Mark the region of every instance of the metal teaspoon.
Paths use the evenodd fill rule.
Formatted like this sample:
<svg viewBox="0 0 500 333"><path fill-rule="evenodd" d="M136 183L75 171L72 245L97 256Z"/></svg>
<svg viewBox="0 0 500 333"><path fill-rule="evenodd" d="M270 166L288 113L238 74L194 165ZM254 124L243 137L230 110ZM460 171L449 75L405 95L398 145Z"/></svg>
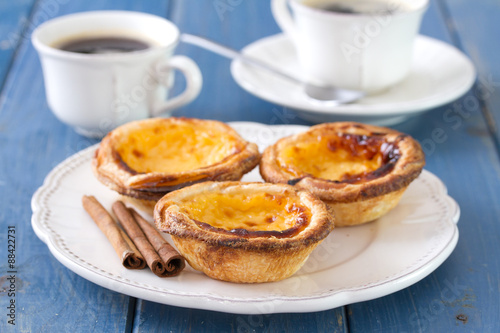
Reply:
<svg viewBox="0 0 500 333"><path fill-rule="evenodd" d="M298 78L285 73L278 69L258 60L243 54L235 50L203 37L182 33L179 39L183 42L201 47L230 59L235 59L273 73L281 77L299 84L304 87L304 90L309 97L317 101L326 102L337 105L353 102L363 97L365 93L360 91L345 89L329 86L320 86L305 82Z"/></svg>

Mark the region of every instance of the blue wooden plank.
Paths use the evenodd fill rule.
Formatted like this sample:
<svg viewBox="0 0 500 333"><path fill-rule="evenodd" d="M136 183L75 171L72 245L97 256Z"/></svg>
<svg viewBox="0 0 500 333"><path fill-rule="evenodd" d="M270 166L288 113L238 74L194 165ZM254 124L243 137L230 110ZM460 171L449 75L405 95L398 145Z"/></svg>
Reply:
<svg viewBox="0 0 500 333"><path fill-rule="evenodd" d="M213 331L345 331L348 327L353 331L407 332L412 331L494 331L499 318L498 286L499 266L494 254L499 252L498 237L500 233L498 222L499 182L500 167L495 149L477 102L480 91L475 91L458 101L396 127L413 135L423 143L428 157L427 169L437 174L448 185L450 193L463 208L460 222L461 238L454 253L436 272L410 288L377 300L347 306L348 317L339 309L311 314L244 316L224 314L165 306L139 300L134 325L134 330ZM55 119L46 106L38 60L31 46L26 41L21 47L0 100L0 217L1 225L16 224L19 237L19 269L18 327L20 331L112 331L130 330L132 299L96 286L65 269L49 253L45 245L36 238L29 226L30 213L29 202L32 193L41 183L46 173L62 159L95 142L81 137ZM230 78L228 61L189 46L181 46L178 51L193 57L201 65L205 79L205 87L198 100L179 111L186 115L224 120L254 120L272 124L280 107L261 101L241 90ZM231 1L232 9L222 13L214 8L215 1L196 2L192 1L179 2L170 17L188 32L205 35L236 48L278 31L264 3ZM447 41L451 40L442 18L457 20L458 35L469 50L475 49L474 38L479 38L475 61L483 74L497 73L498 68L488 50L484 50L487 39L478 37L481 31L479 25L473 27L466 14L468 6L464 1L458 1L456 6L450 2L451 18L444 16L434 1L431 10L424 20L423 33ZM61 2L57 10L48 11L50 1L44 1L38 10L36 20L88 9L131 9L166 15L168 8L167 2L155 3L104 1L99 3ZM487 103L493 110L498 106L498 94L496 88ZM490 5L489 12L494 13L498 6L484 0L475 3L480 9ZM433 134L437 129L446 135L437 141ZM5 242L5 234L0 231L0 239ZM491 27L488 14L485 26ZM4 331L5 322L1 321L0 330ZM3 247L0 256L5 258Z"/></svg>
<svg viewBox="0 0 500 333"><path fill-rule="evenodd" d="M238 315L198 310L184 309L138 300L138 313L134 321L139 332L147 332L162 329L166 331L172 330L198 332L245 332L260 331L313 332L342 332L347 330L342 308L316 313L294 314L246 315ZM192 103L178 111L177 115L216 119L224 121L240 120L257 121L269 124L287 121L291 123L303 123L288 110L270 103L265 102L247 93L237 86L231 76L229 69L230 62L226 59L189 45L180 45L178 52L190 56L200 65L204 78L204 87L199 97ZM238 49L260 38L280 32L272 19L268 1L221 1L229 8L223 12L218 12L215 6L216 1L203 1L186 0L176 2L170 18L185 32L204 36Z"/></svg>
<svg viewBox="0 0 500 333"><path fill-rule="evenodd" d="M30 201L33 193L50 170L62 160L94 142L78 135L71 129L57 120L49 110L46 103L40 64L37 56L28 38L23 38L0 98L0 224L0 240L6 245L6 225L16 226L17 256L17 271L16 315L17 325L13 327L7 323L4 310L0 324L0 331L4 331L41 332L65 332L69 331L90 332L117 332L130 330L136 299L100 287L71 272L54 259L45 244L40 241L32 231L30 223L31 216ZM45 0L39 2L28 24L28 32L35 26L48 19L76 11L106 9L125 9L149 12L164 16L168 9L168 1L145 2L133 1L106 1L94 2ZM0 263L2 270L2 296L4 295L6 264L6 259ZM1 308L6 309L8 298L1 297ZM7 258L5 246L0 249L2 258Z"/></svg>
<svg viewBox="0 0 500 333"><path fill-rule="evenodd" d="M0 89L1 89L15 52L18 46L26 36L24 33L30 13L34 4L35 0L23 0L14 2L4 1L0 2Z"/></svg>
<svg viewBox="0 0 500 333"><path fill-rule="evenodd" d="M500 193L499 166L493 143L487 132L480 110L471 111L469 119L462 119L452 123L445 120L449 107L445 107L398 127L412 133L420 142L425 143L424 148L427 152L427 163L426 168L437 175L447 184L450 195L457 200L461 208L461 217L459 222L460 238L455 251L433 274L411 287L392 295L368 302L354 304L348 307L350 329L354 332L378 331L399 332L441 332L452 329L456 330L484 332L494 331L500 313L498 288L496 282L500 273L498 261L489 254L500 251L498 240L500 229L498 222ZM443 140L433 140L435 130L443 133ZM458 102L462 103L470 94Z"/></svg>
<svg viewBox="0 0 500 333"><path fill-rule="evenodd" d="M196 332L244 332L263 331L309 332L313 331L324 332L343 332L347 328L342 308L312 314L278 314L253 316L228 314L208 311L184 309L138 300L138 312L135 322L139 332L147 332L161 329ZM283 123L283 119L292 123L303 123L288 110L261 100L247 93L237 86L231 76L229 69L230 61L190 45L179 45L178 53L187 55L193 58L201 68L204 79L204 87L199 97L192 103L176 112L176 115L216 119L224 121L244 120L268 123ZM280 32L271 16L268 2L262 1L221 1L176 1L170 19L178 25L182 31L207 37L234 48L239 49L260 38ZM217 9L217 3L226 4L225 10Z"/></svg>
<svg viewBox="0 0 500 333"><path fill-rule="evenodd" d="M219 333L232 332L315 332L346 332L343 310L333 311L325 311L314 313L246 315L222 313L202 310L186 309L160 305L149 302L138 300L138 312L134 321L137 325L136 332L156 332L163 331L186 332L215 332Z"/></svg>
<svg viewBox="0 0 500 333"><path fill-rule="evenodd" d="M446 22L443 21L443 15L441 9L439 5L438 0L430 0L428 9L424 15L419 33L427 36L441 40L445 42L451 42L451 35L447 27Z"/></svg>
<svg viewBox="0 0 500 333"><path fill-rule="evenodd" d="M497 330L500 311L499 302L498 277L500 273L498 261L491 257L491 253L498 253L500 249L498 242L500 227L498 223L500 195L500 167L494 139L490 136L487 124L481 111L480 95L476 86L467 95L455 102L400 125L395 128L413 134L422 144L427 156L427 169L435 173L447 184L450 195L456 199L461 208L461 218L459 222L460 239L456 248L448 260L432 274L417 284L395 294L375 300L351 305L348 309L350 330L354 332L379 331L388 332L442 332L447 331L488 332ZM430 11L424 20L423 31L435 37L451 43L457 31L447 31L450 21L456 17L449 17L436 2L432 2ZM483 53L479 52L477 62L495 72L499 65L491 63L487 65L482 59ZM482 17L486 20L485 27L493 23L493 17L489 19ZM476 1L471 7L485 8ZM443 16L444 21L438 19Z"/></svg>
<svg viewBox="0 0 500 333"><path fill-rule="evenodd" d="M217 119L223 121L254 121L269 124L279 123L302 124L309 124L299 118L289 109L266 102L250 94L239 87L233 79L230 72L230 60L194 46L181 44L178 48L178 53L188 55L197 62L201 69L204 79L204 85L199 97L192 103L178 110L175 115L193 117ZM180 27L183 32L206 37L238 50L249 44L261 38L281 32L271 16L269 3L265 1L231 1L221 0L201 2L191 0L175 2L173 14L170 18Z"/></svg>
<svg viewBox="0 0 500 333"><path fill-rule="evenodd" d="M494 136L497 150L500 154L500 76L500 66L498 66L498 55L500 48L500 44L497 39L500 34L500 24L498 24L498 17L500 17L500 7L497 1L483 0L471 2L462 0L456 1L441 0L444 11L451 31L455 38L456 44L464 50L470 57L477 69L478 73L478 80L475 89L475 95L483 107L482 110L486 120L489 130Z"/></svg>

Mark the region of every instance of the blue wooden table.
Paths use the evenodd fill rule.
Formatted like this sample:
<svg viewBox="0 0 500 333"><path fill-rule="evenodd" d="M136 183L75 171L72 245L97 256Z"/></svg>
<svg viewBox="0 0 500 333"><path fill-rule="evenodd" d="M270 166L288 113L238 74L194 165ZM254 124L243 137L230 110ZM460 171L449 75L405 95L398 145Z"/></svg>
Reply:
<svg viewBox="0 0 500 333"><path fill-rule="evenodd" d="M331 332L498 332L500 324L500 259L500 136L497 126L500 121L500 41L500 2L490 0L433 0L424 18L421 33L455 45L471 58L478 72L476 84L469 92L458 100L397 125L396 129L409 133L421 142L431 139L437 128L443 135L428 152L426 168L443 180L461 208L460 237L457 247L448 259L430 275L412 286L382 298L315 313L239 315L162 305L134 298L97 286L65 268L50 253L46 245L36 237L31 227L30 199L49 171L67 157L97 142L79 135L56 119L47 106L39 60L29 40L32 30L43 21L62 15L85 10L116 9L142 11L165 17L176 23L182 31L208 37L237 49L259 39L280 32L270 13L268 1L217 0L135 1L22 0L0 2L0 241L0 332L133 332L152 331L181 332ZM284 122L306 124L298 118L278 117L288 110L259 99L240 88L231 77L228 60L189 45L180 45L177 53L191 56L200 66L205 82L202 92L194 102L177 111L175 115L231 121L254 121L267 124ZM16 239L15 327L9 323L10 289L7 242L10 226L14 227Z"/></svg>

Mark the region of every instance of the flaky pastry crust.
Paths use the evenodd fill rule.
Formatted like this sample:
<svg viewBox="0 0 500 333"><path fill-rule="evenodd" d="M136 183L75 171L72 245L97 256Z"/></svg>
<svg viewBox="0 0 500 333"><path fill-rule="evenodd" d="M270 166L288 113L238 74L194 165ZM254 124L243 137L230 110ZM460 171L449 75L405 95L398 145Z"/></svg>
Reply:
<svg viewBox="0 0 500 333"><path fill-rule="evenodd" d="M219 121L171 117L173 118L155 118L127 123L108 133L96 151L92 163L94 173L101 182L122 195L137 199L137 201L152 206L165 194L174 190L200 182L213 181L238 180L257 165L261 157L256 144L245 141L229 126Z"/></svg>
<svg viewBox="0 0 500 333"><path fill-rule="evenodd" d="M170 234L176 247L192 267L203 272L210 277L219 280L242 283L251 283L277 281L291 276L302 266L312 251L330 232L334 226L334 217L328 213L324 203L306 191L300 191L292 186L280 184L233 182L207 182L188 187L168 194L157 202L154 212L154 218L157 229ZM237 198L229 204L233 210L226 215L217 212L211 223L209 217L212 213L210 209L191 208L194 200L209 200L214 211L219 212L228 207L227 201L212 200L214 197L223 198ZM290 217L296 223L283 230L264 230L270 223L283 216ZM238 216L251 219L253 215L257 226L255 230L230 227ZM276 216L259 221L256 217L272 203L273 199L280 209L270 212ZM253 204L248 204L263 194L267 205L260 205L258 200ZM196 220L195 216L201 216L205 221ZM209 225L214 222L219 226Z"/></svg>
<svg viewBox="0 0 500 333"><path fill-rule="evenodd" d="M323 123L312 127L308 131L287 137L266 148L260 163L260 172L264 180L273 183L289 183L300 189L309 191L325 202L331 211L336 213L336 226L341 227L369 222L385 214L396 206L408 185L419 175L425 163L424 153L416 140L405 134L389 128L351 122ZM301 159L283 158L283 152L297 150L301 145L310 143L309 149L319 142L323 142L323 152L307 152L312 159L317 155L324 159L316 159L322 163L328 164L329 171L336 171L335 168L353 168L337 172L334 179L322 178L303 170L321 169L322 165L291 165ZM338 154L341 149L344 155L337 163L326 160L329 154ZM340 165L345 161L355 161L346 167ZM308 163L307 159L303 159L304 163Z"/></svg>

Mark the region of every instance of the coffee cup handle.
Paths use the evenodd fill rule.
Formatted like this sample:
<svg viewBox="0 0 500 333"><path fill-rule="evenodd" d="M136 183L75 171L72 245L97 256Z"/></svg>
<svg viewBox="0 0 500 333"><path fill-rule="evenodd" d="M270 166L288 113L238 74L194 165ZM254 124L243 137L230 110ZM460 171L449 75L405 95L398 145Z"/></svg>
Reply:
<svg viewBox="0 0 500 333"><path fill-rule="evenodd" d="M186 80L186 86L183 92L176 96L168 99L169 100L156 102L152 109L151 116L156 116L168 114L174 110L194 100L200 93L202 86L202 75L200 70L196 63L191 59L185 56L178 55L162 61L156 65L156 70L158 74L163 73L168 73L172 70L179 70L184 76ZM166 79L159 82L170 89L171 83L170 76L169 74Z"/></svg>
<svg viewBox="0 0 500 333"><path fill-rule="evenodd" d="M288 1L286 0L271 0L271 10L274 18L281 29L291 38L295 38L296 34L296 29L294 20L289 9L287 5Z"/></svg>

